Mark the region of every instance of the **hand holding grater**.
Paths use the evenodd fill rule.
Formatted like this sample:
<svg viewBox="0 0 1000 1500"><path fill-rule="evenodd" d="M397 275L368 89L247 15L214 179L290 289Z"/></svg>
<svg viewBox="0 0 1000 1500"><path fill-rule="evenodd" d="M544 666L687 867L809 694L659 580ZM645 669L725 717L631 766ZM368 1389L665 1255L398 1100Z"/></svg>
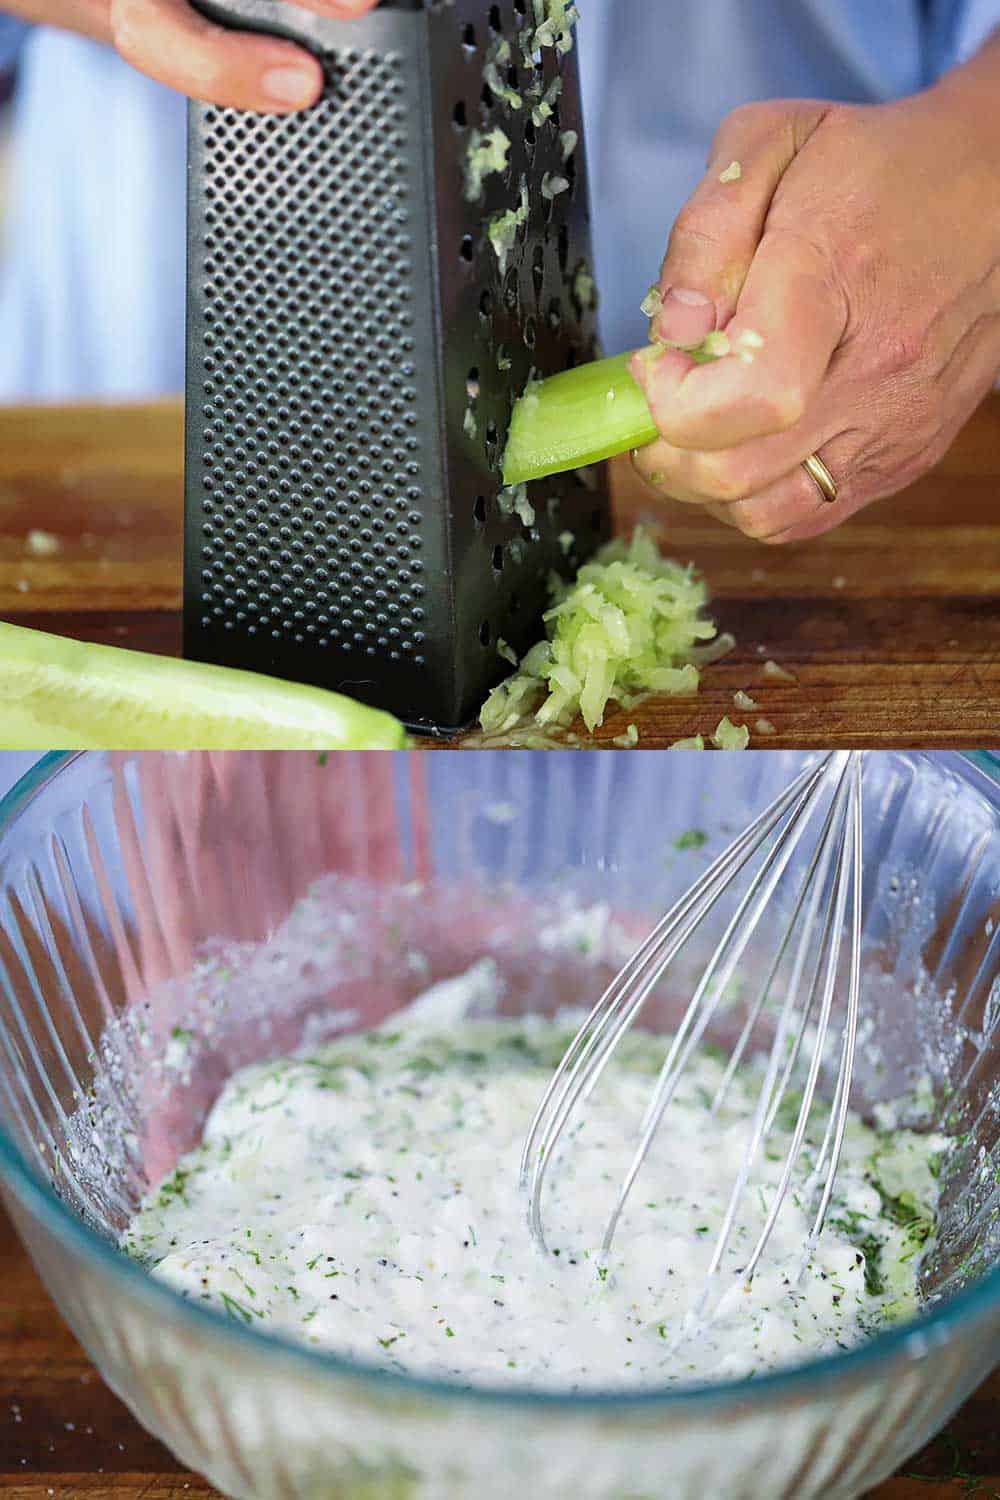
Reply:
<svg viewBox="0 0 1000 1500"><path fill-rule="evenodd" d="M222 24L280 34L311 49L324 66L325 88L316 106L296 115L263 115L193 103L189 123L188 332L186 403L185 653L192 657L318 684L385 708L419 729L453 729L467 723L510 666L500 653L505 644L521 655L540 636L549 572L575 569L608 533L609 513L602 469L545 480L513 500L501 490L500 466L511 407L534 371L545 376L594 357L594 325L586 177L577 62L563 0L388 0L360 20L331 21L282 0L199 0L199 10Z"/></svg>

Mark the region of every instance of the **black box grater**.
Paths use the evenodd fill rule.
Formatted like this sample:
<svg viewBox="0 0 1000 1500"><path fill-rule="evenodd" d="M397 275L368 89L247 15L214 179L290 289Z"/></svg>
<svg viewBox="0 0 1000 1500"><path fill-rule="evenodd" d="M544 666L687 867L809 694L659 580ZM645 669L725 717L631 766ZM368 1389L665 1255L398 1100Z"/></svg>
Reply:
<svg viewBox="0 0 1000 1500"><path fill-rule="evenodd" d="M293 116L258 115L194 103L190 112L186 436L185 654L333 688L390 710L413 727L449 729L466 724L510 666L497 651L504 639L520 654L539 638L549 571L574 569L608 533L609 510L603 469L541 482L528 492L535 516L500 499L500 459L511 407L534 369L549 375L595 353L588 205L576 51L532 45L545 0L394 0L355 22L328 21L283 0L199 0L199 8L218 22L287 36L308 46L323 62L326 89L314 108ZM506 169L486 176L481 197L469 202L469 152L497 127L511 142Z"/></svg>

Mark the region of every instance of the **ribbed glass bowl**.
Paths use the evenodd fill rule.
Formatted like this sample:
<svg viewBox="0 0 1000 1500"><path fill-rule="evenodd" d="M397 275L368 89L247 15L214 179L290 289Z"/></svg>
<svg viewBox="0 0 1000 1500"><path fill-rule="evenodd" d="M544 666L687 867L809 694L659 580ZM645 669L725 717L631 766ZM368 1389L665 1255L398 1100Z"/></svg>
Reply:
<svg viewBox="0 0 1000 1500"><path fill-rule="evenodd" d="M331 1017L357 1010L363 1024L383 1019L429 982L492 952L516 1009L590 1000L599 992L604 960L575 938L541 945L536 913L589 905L591 927L610 913L639 935L741 825L788 781L805 757L775 752L704 756L499 753L464 756L49 756L0 805L0 1178L4 1200L53 1298L112 1388L175 1453L231 1496L414 1500L556 1500L854 1497L884 1477L940 1427L1000 1356L1000 792L985 758L869 753L865 771L865 1009L887 1067L860 1068L858 1107L925 1070L933 1085L932 1123L960 1139L943 1173L941 1233L923 1273L926 1311L858 1349L749 1381L611 1396L480 1389L395 1375L279 1340L185 1301L115 1249L116 1236L142 1193L192 1144L227 1070L321 1035ZM362 942L289 946L287 917L317 888L327 911L361 924ZM203 1024L182 1067L170 1058L177 1028L197 1011Z"/></svg>

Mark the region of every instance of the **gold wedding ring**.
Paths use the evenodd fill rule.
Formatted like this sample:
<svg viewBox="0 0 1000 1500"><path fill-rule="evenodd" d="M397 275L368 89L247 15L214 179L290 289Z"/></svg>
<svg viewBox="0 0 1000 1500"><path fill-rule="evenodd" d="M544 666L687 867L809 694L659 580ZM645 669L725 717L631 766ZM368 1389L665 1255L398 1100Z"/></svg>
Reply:
<svg viewBox="0 0 1000 1500"><path fill-rule="evenodd" d="M826 465L816 454L812 454L803 462L803 467L815 483L826 503L834 503L838 495L838 487L832 475Z"/></svg>

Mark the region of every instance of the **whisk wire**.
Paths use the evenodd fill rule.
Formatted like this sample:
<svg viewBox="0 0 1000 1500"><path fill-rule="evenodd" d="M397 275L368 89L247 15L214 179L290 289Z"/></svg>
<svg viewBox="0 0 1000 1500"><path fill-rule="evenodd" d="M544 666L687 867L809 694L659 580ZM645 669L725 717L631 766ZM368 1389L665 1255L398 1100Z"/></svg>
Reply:
<svg viewBox="0 0 1000 1500"><path fill-rule="evenodd" d="M822 1230L831 1198L844 1142L857 1041L857 1031L860 1006L863 850L862 846L863 830L861 760L855 757L851 769L852 781L850 823L852 906L850 961L847 1003L841 1057L833 1106L814 1172L814 1177L830 1150L830 1163L806 1252L805 1264Z"/></svg>
<svg viewBox="0 0 1000 1500"><path fill-rule="evenodd" d="M832 802L827 811L821 834L777 952L755 1002L750 1009L713 1101L713 1113L721 1106L765 1006L785 955L795 932L802 909L808 897L810 904L806 919L799 933L799 941L781 1013L783 1018L793 1011L806 962L819 904L828 876L829 861L832 854L830 834L836 811L836 803ZM777 1107L776 1102L773 1113L768 1114L764 1135L769 1132ZM774 1049L776 1069L779 1060L777 1043ZM784 1083L775 1097L779 1103L784 1089ZM772 1088L775 1078L769 1067Z"/></svg>
<svg viewBox="0 0 1000 1500"><path fill-rule="evenodd" d="M799 795L808 795L823 775L825 763L806 768L738 838L719 855L703 876L666 914L604 992L577 1031L544 1094L528 1132L521 1159L521 1185L529 1187L529 1224L533 1237L544 1248L540 1203L547 1167L567 1121L582 1094L596 1086L619 1041L676 954L728 886L732 866L752 854L763 843ZM589 1073L584 1071L603 1042L606 1048Z"/></svg>
<svg viewBox="0 0 1000 1500"><path fill-rule="evenodd" d="M778 957L771 968L766 985L760 993L764 997L790 941L803 906L808 898L809 910L800 932L791 974L780 1010L776 1032L755 1108L751 1138L730 1196L699 1300L698 1312L702 1311L712 1281L716 1276L729 1243L737 1213L758 1155L772 1128L789 1076L787 1064L782 1069L782 1062L810 949L812 933L828 878L834 847L833 833L837 804L835 799L828 809L821 835L784 935ZM746 1025L725 1075L729 1080L749 1037ZM754 1021L763 1007L760 999L752 1011ZM779 1069L784 1075L776 1088ZM810 994L814 994L815 980L810 985ZM802 1010L808 1015L808 1004Z"/></svg>
<svg viewBox="0 0 1000 1500"><path fill-rule="evenodd" d="M848 909L850 933L847 997L839 1038L837 1074L829 1116L805 1191L817 1203L807 1241L803 1270L825 1222L846 1135L860 1001L863 836L861 752L832 752L806 768L715 860L684 896L673 905L608 986L571 1041L535 1113L521 1156L521 1180L528 1193L528 1218L533 1238L544 1248L541 1206L546 1176L557 1145L578 1105L591 1094L624 1036L676 957L740 874L760 858L702 973L670 1044L640 1129L639 1138L606 1227L597 1264L606 1265L628 1197L687 1067L730 988L737 969L771 905L819 808L826 805L820 832L776 949L745 1019L709 1108L714 1115L721 1108L784 968L790 970L777 1010L775 1033L754 1107L749 1140L729 1196L701 1290L677 1337L689 1333L704 1312L725 1259L754 1166L779 1114L809 1038L810 1056L788 1148L752 1252L736 1274L748 1285L769 1243L805 1145L821 1075L827 1062Z"/></svg>
<svg viewBox="0 0 1000 1500"><path fill-rule="evenodd" d="M695 990L658 1078L653 1097L642 1124L640 1139L609 1220L602 1243L601 1262L607 1261L620 1217L664 1114L673 1097L684 1070L714 1016L739 963L807 827L813 808L811 802L803 801L785 824L737 907Z"/></svg>
<svg viewBox="0 0 1000 1500"><path fill-rule="evenodd" d="M837 942L828 940L843 927L850 871L844 859L847 831L847 822L841 824L838 842L838 869L826 911L817 964L808 1007L811 1014L820 975L823 974L823 991L815 1043L791 1141L785 1159L780 1179L772 1198L768 1213L756 1244L743 1269L744 1280L751 1280L778 1218L802 1147L818 1080L836 985L839 951ZM847 781L842 778L835 795L842 806L847 796Z"/></svg>

